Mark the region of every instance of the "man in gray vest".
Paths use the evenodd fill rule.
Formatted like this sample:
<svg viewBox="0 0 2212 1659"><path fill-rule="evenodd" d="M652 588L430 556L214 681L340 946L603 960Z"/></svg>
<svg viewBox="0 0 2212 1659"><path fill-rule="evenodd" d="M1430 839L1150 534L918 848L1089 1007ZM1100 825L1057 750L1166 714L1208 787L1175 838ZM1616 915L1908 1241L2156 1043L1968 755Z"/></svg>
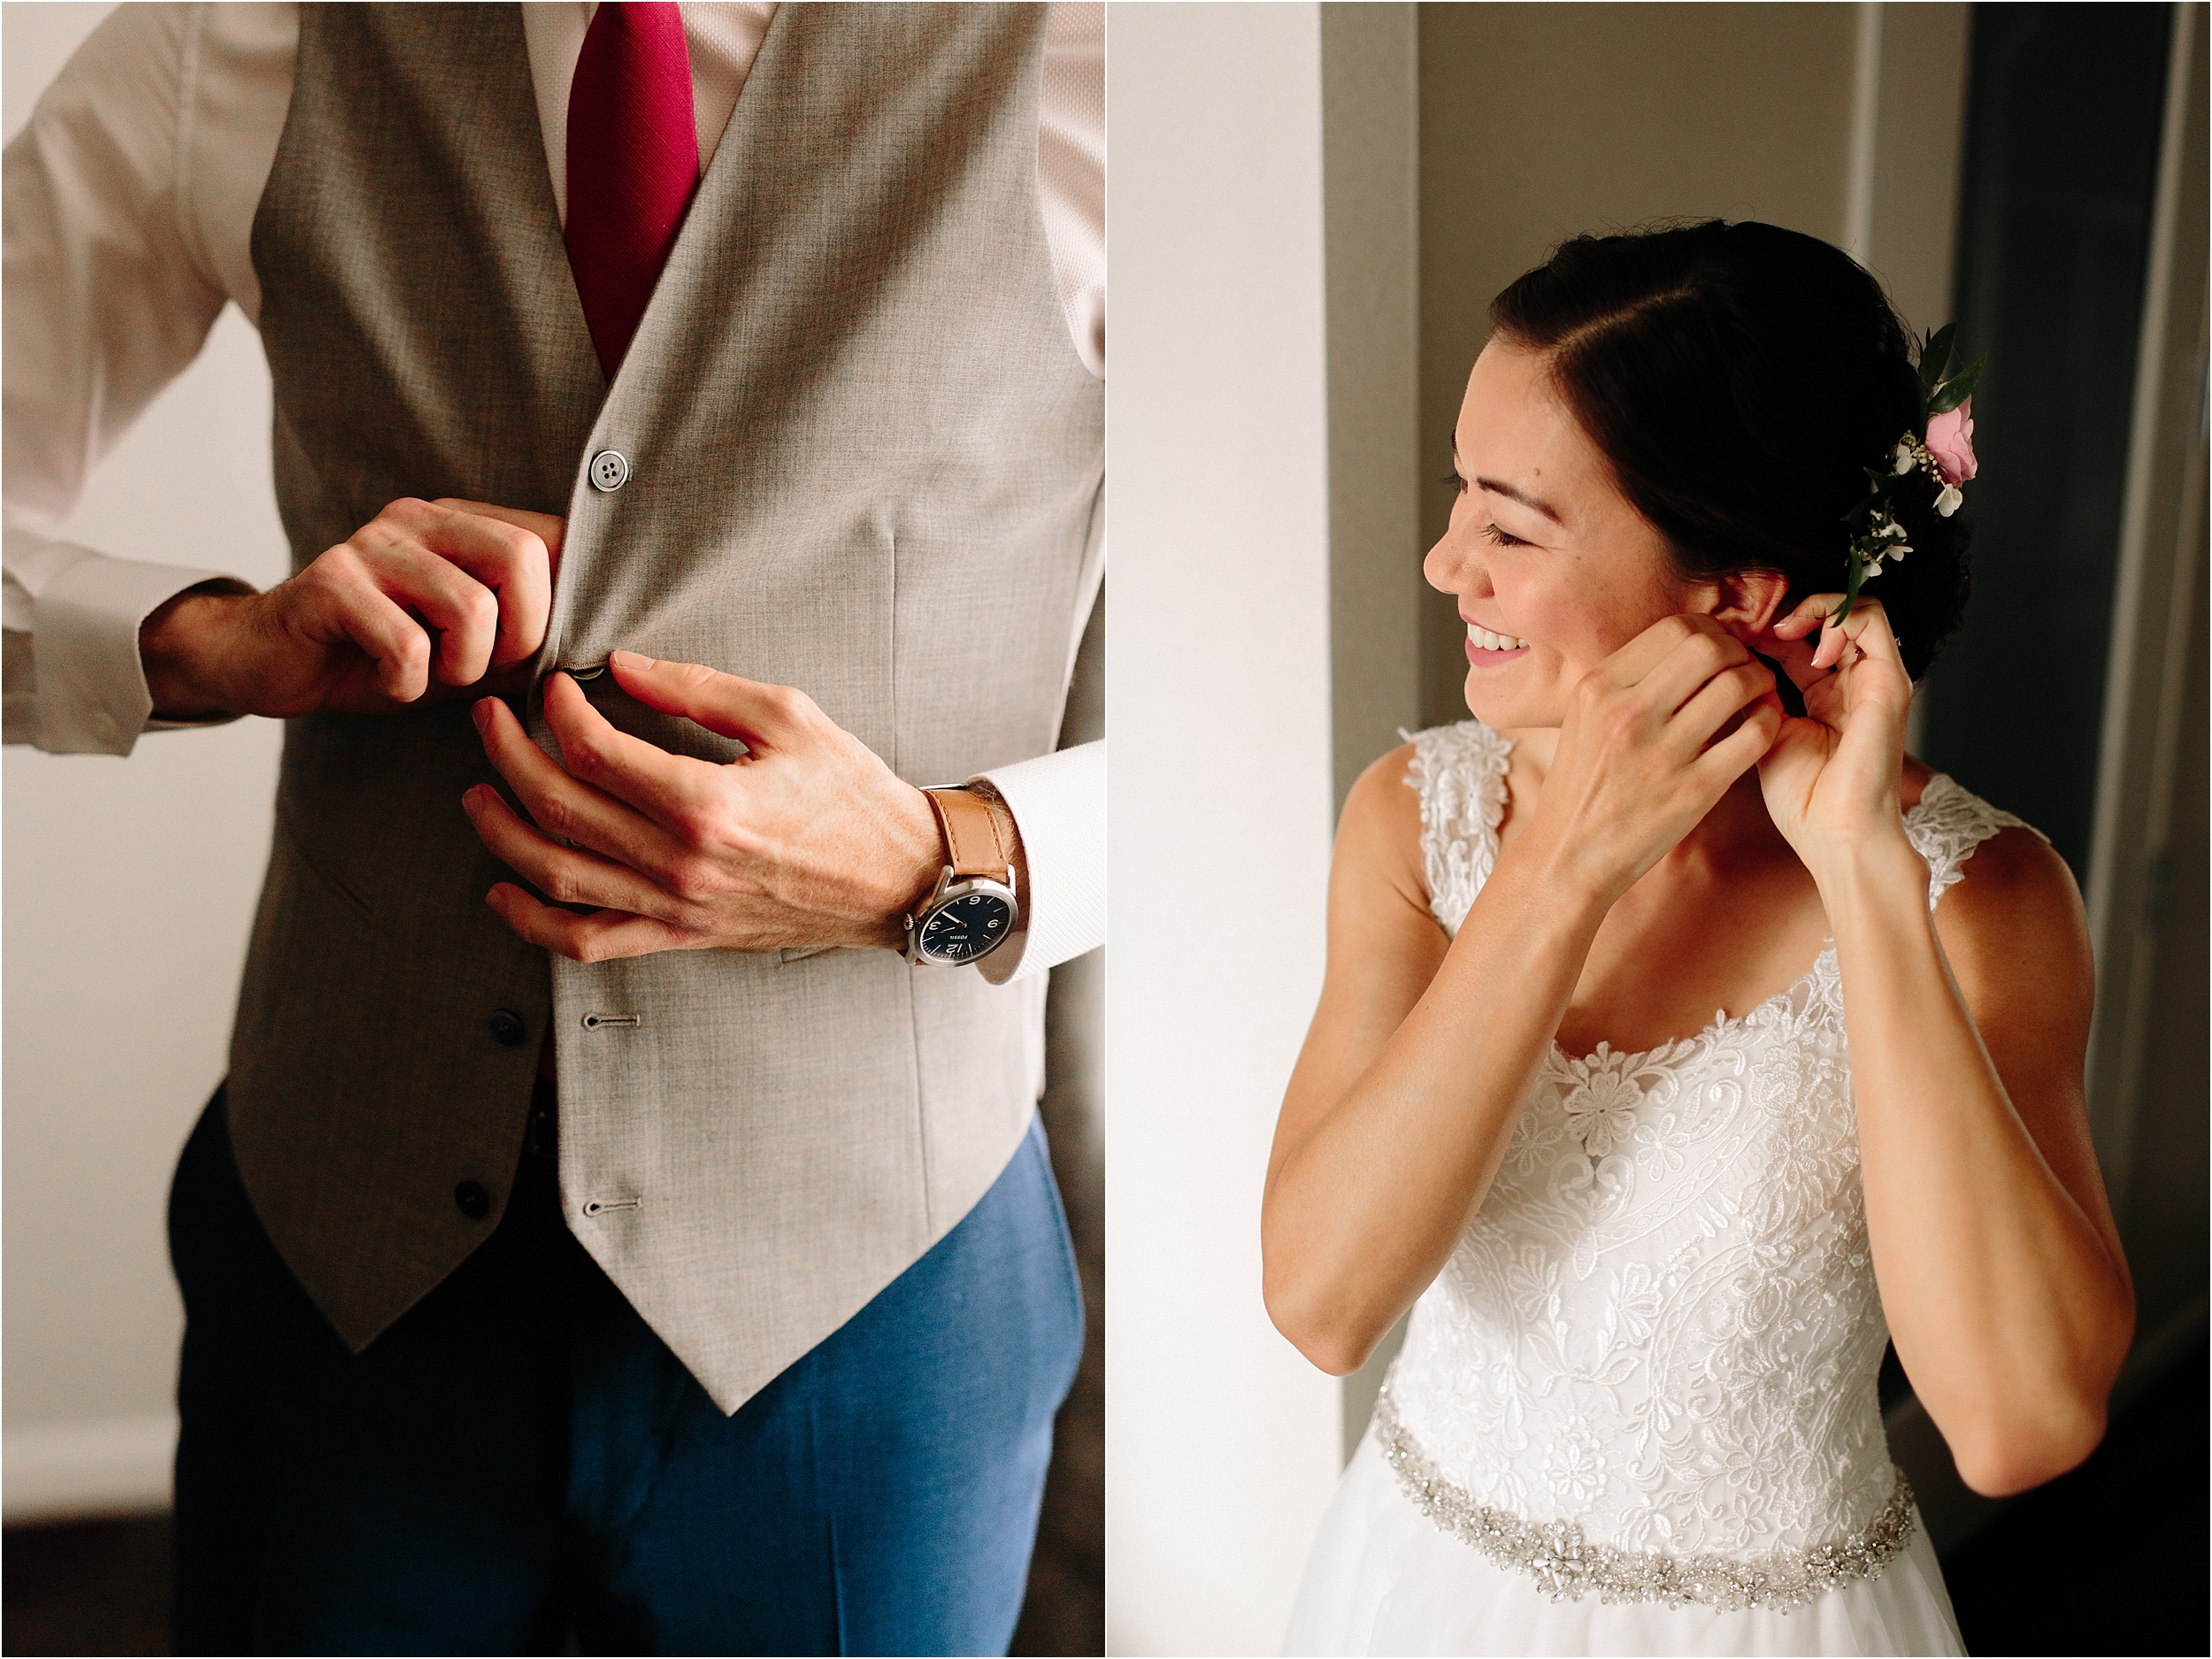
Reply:
<svg viewBox="0 0 2212 1659"><path fill-rule="evenodd" d="M227 1079L185 1150L172 1199L172 1248L188 1311L178 1473L180 1650L519 1651L572 1627L587 1647L644 1651L1000 1651L1012 1632L1056 1409L1080 1346L1071 1263L1037 1126L1042 969L1099 941L1101 752L1052 749L1101 557L1102 238L1096 227L1100 57L1092 8L601 5L126 9L88 42L8 152L10 739L124 753L140 728L258 713L288 718L272 859L250 946ZM207 573L105 558L48 537L87 461L193 350L227 298L257 320L273 375L277 491L297 574L265 595ZM127 106L145 85L165 88L167 124Z"/></svg>

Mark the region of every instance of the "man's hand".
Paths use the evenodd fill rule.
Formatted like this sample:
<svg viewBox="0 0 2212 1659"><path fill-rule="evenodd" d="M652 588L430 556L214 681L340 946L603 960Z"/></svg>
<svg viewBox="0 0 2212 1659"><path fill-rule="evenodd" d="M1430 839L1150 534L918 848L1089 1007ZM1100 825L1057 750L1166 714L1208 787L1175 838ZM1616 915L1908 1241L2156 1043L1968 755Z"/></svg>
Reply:
<svg viewBox="0 0 2212 1659"><path fill-rule="evenodd" d="M450 696L496 670L528 660L543 641L565 524L560 518L466 501L402 499L292 578L263 594L188 591L151 613L140 629L141 655L156 715L176 720L249 713L283 718L321 710L377 711Z"/></svg>
<svg viewBox="0 0 2212 1659"><path fill-rule="evenodd" d="M797 690L755 682L700 666L615 652L609 660L618 684L637 701L747 744L749 753L725 765L674 755L612 727L565 673L545 681L545 712L564 757L557 765L537 747L503 702L486 698L474 710L488 757L536 821L526 824L488 785L467 791L463 803L486 847L555 902L549 905L509 882L492 887L487 901L521 938L583 963L680 949L773 949L900 945L902 915L930 890L942 864L941 839L927 799ZM597 907L581 915L561 905Z"/></svg>

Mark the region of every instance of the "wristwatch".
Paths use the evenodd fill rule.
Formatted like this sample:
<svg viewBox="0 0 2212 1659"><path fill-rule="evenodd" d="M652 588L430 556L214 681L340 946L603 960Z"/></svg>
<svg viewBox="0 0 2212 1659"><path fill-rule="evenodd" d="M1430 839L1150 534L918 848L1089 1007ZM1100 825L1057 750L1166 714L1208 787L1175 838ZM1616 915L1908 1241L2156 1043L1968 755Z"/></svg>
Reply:
<svg viewBox="0 0 2212 1659"><path fill-rule="evenodd" d="M966 788L925 788L940 826L947 860L930 895L905 917L905 958L911 965L926 963L956 965L977 962L1003 943L1016 928L1019 913L1009 841L990 803Z"/></svg>

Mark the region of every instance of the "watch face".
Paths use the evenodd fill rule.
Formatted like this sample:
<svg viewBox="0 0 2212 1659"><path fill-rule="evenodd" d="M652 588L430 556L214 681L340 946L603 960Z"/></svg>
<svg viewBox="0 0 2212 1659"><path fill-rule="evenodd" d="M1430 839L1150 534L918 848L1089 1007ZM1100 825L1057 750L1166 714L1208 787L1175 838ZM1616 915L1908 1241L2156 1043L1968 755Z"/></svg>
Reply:
<svg viewBox="0 0 2212 1659"><path fill-rule="evenodd" d="M1002 895L987 891L973 891L955 896L933 913L922 927L918 943L921 954L936 961L957 964L972 961L987 952L1003 938L1014 919L1013 905Z"/></svg>

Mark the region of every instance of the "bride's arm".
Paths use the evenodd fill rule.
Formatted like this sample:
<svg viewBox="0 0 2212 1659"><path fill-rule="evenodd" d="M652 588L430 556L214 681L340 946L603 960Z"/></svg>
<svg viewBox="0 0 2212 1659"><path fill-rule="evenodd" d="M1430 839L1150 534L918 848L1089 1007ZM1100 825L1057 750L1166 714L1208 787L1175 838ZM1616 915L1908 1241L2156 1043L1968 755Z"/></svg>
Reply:
<svg viewBox="0 0 2212 1659"><path fill-rule="evenodd" d="M1263 1208L1263 1290L1273 1322L1316 1364L1336 1374L1354 1371L1441 1268L1486 1192L1601 922L1618 896L1673 847L1768 747L1783 718L1770 673L1709 617L1676 616L1655 624L1591 671L1575 687L1539 798L1523 829L1504 849L1449 948L1428 914L1418 869L1417 803L1404 785L1404 750L1368 771L1348 799L1330 884L1328 963L1322 998L1279 1117Z"/></svg>
<svg viewBox="0 0 2212 1659"><path fill-rule="evenodd" d="M1902 730L1910 693L1882 607L1863 599L1837 636L1827 629L1811 666L1821 670L1848 650L1850 665L1808 684L1809 718L1790 721L1761 766L1768 807L1817 881L1839 960L1873 1267L1899 1357L1970 1486L1996 1496L2039 1484L2080 1463L2102 1435L2108 1396L2132 1334L2132 1291L2089 1140L2082 1081L2094 979L2078 897L2062 861L2029 833L2009 830L1983 843L1931 918L1925 865L1907 839L1896 803ZM1812 597L1773 630L1791 651L1840 599Z"/></svg>
<svg viewBox="0 0 2212 1659"><path fill-rule="evenodd" d="M2107 1400L2133 1332L2132 1290L2092 1147L2082 1085L2094 978L2080 901L2062 860L2032 833L2009 830L1981 844L1930 921L1924 866L1909 845L1840 863L1821 879L1842 971L1870 1245L1882 1300L1901 1362L1970 1487L2005 1495L2046 1481L2081 1462L2102 1437Z"/></svg>
<svg viewBox="0 0 2212 1659"><path fill-rule="evenodd" d="M1418 801L1405 781L1409 747L1371 766L1350 791L1340 826L1329 892L1327 967L1321 999L1286 1095L1273 1144L1263 1212L1265 1299L1274 1324L1314 1364L1334 1374L1355 1371L1443 1265L1489 1185L1608 905L1516 857L1526 837L1508 848L1451 944L1429 913L1420 871Z"/></svg>

